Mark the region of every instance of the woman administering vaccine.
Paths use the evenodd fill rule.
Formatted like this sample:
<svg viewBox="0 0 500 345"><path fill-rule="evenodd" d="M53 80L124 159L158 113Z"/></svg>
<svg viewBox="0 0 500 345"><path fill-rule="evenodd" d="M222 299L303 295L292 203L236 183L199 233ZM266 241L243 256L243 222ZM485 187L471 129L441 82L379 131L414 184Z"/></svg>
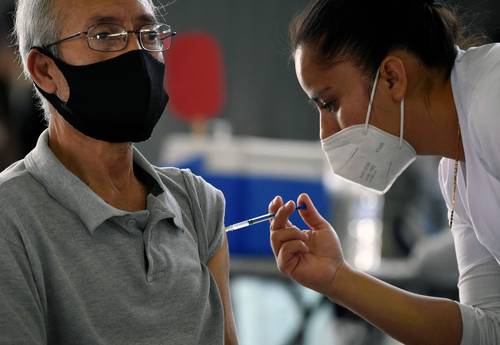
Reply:
<svg viewBox="0 0 500 345"><path fill-rule="evenodd" d="M459 286L460 302L417 295L398 289L352 268L344 260L340 243L332 227L317 211L307 195L301 195L296 203L307 207L298 211L310 229L302 232L287 220L296 205L291 201L285 204L280 197L274 199L268 208L277 215L271 224L271 241L279 268L296 281L326 295L333 301L350 309L404 344L475 344L500 344L500 44L486 45L464 51L458 47L459 28L457 19L445 5L423 0L317 0L296 18L291 28L291 37L297 76L304 91L319 109L322 146L335 174L380 193L386 192L397 178L414 160L417 155L434 155L443 157L439 169L440 186L449 209L449 221L455 244L460 273Z"/></svg>

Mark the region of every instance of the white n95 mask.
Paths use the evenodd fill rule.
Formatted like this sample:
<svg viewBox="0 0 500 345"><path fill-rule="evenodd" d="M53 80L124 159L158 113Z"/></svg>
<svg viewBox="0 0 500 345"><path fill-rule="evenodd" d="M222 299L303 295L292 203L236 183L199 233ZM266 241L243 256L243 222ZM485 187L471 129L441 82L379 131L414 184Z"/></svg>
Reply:
<svg viewBox="0 0 500 345"><path fill-rule="evenodd" d="M333 173L343 178L367 188L379 194L383 194L388 191L397 178L416 158L416 153L413 147L403 139L405 110L404 99L401 104L400 136L399 138L369 124L375 92L380 71L377 71L370 98L365 124L351 126L325 139L321 143L330 165Z"/></svg>

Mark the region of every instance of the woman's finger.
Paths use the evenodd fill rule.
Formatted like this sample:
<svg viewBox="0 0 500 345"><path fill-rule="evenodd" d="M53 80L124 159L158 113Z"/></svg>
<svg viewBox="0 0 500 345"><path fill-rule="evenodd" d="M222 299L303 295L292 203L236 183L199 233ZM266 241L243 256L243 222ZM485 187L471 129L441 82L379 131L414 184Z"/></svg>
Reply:
<svg viewBox="0 0 500 345"><path fill-rule="evenodd" d="M284 205L277 210L274 218L271 223L271 230L281 229L285 228L290 227L291 223L289 223L289 218L293 213L295 210L295 204L293 201L289 201Z"/></svg>
<svg viewBox="0 0 500 345"><path fill-rule="evenodd" d="M280 229L271 231L270 240L271 238L271 246L276 257L283 244L287 242L297 240L302 241L306 241L307 237L304 233L297 228L293 227L293 228Z"/></svg>

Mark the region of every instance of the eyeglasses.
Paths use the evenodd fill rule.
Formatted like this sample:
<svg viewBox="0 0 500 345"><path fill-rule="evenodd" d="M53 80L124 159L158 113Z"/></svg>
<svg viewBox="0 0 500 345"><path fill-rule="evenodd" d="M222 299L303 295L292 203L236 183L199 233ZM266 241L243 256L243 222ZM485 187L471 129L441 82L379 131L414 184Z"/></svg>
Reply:
<svg viewBox="0 0 500 345"><path fill-rule="evenodd" d="M176 34L172 29L170 25L164 24L150 24L142 26L138 31L130 31L121 25L109 23L100 23L90 27L87 31L74 34L44 46L44 48L48 48L59 43L82 36L86 36L89 48L96 51L107 52L114 52L122 50L126 48L128 44L129 34L135 33L139 38L140 45L144 50L156 52L163 52L168 50L171 46L173 38Z"/></svg>

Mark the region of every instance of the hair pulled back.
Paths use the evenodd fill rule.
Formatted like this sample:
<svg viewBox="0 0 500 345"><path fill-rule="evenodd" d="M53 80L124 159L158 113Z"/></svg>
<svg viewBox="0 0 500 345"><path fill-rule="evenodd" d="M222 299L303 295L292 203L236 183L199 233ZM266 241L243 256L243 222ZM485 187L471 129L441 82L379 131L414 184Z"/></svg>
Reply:
<svg viewBox="0 0 500 345"><path fill-rule="evenodd" d="M350 59L365 73L373 75L384 58L393 50L402 49L414 54L426 67L444 72L449 77L457 55L457 46L461 38L461 25L454 11L444 4L436 3L432 0L314 0L305 10L294 19L290 27L290 36L293 53L302 45L311 46L315 49L318 62L327 66L341 59Z"/></svg>

